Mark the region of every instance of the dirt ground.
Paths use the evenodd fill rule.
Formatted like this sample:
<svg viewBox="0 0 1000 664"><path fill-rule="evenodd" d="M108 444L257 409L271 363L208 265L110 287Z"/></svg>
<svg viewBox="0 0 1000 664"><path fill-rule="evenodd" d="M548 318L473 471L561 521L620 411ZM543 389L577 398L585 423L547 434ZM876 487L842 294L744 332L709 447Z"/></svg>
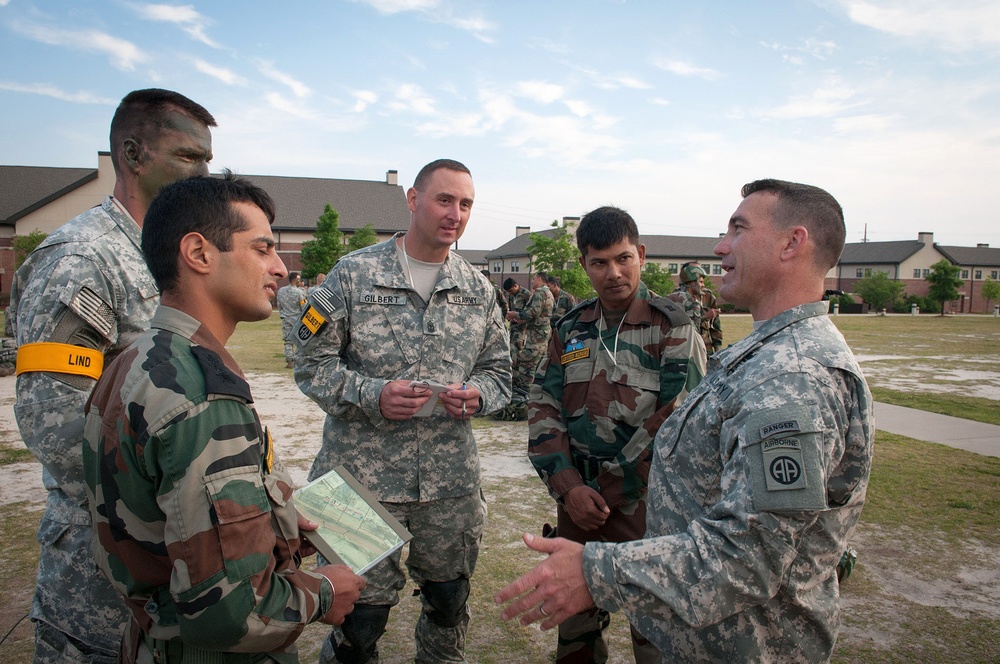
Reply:
<svg viewBox="0 0 1000 664"><path fill-rule="evenodd" d="M971 618L1000 619L1000 551L984 547L949 561L946 574L930 573L928 560L935 550L948 551L949 543L911 540L904 532L886 532L861 523L853 543L861 553L861 564L843 592L844 625L839 641L890 653L909 632L908 622L914 606L941 609L955 619ZM323 418L321 412L299 392L289 374L248 375L262 420L267 423L279 444L283 459L297 484L302 484L320 443ZM522 492L514 501L534 501L536 511L547 499L523 453L526 430L525 423L499 423L477 431L484 474L484 488L489 502L504 500L513 492ZM31 461L0 466L0 507L23 501L27 511L41 510L45 502L38 463ZM13 413L14 377L0 377L0 439L20 444ZM516 536L524 526L513 517L505 517L491 510L490 520L510 518L511 524L492 522L492 547L503 549L521 546ZM499 621L481 611L474 624L483 624L470 632L469 652L489 648L482 641L510 638L491 624ZM0 629L4 634L28 608L33 579L26 578L16 606L2 607ZM532 632L525 635L527 649L522 661L549 661L541 655L550 649L555 635ZM320 626L311 626L302 640L303 662L315 661L315 653L326 631ZM630 661L620 635L611 662ZM389 636L406 642L413 618L406 627L391 628ZM405 651L383 658L384 663L410 661L412 653ZM26 621L17 627L15 637L30 639L30 624ZM851 592L852 583L869 590L861 600ZM398 615L415 617L415 608L404 609L402 604ZM479 569L483 570L490 559L484 552ZM7 660L4 646L0 648L0 659ZM867 661L895 661L879 657ZM480 592L492 593L500 586ZM877 602L870 599L873 588ZM483 661L504 661L485 657Z"/></svg>

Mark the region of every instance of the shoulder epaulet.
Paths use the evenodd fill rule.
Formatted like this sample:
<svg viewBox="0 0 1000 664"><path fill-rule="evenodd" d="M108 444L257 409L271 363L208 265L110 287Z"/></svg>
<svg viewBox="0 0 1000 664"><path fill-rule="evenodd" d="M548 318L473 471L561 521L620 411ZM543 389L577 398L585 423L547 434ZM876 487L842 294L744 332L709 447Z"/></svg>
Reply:
<svg viewBox="0 0 1000 664"><path fill-rule="evenodd" d="M567 311L567 312L556 321L556 326L558 326L564 321L575 315L580 310L592 304L598 298L592 298L578 303Z"/></svg>
<svg viewBox="0 0 1000 664"><path fill-rule="evenodd" d="M655 296L649 300L650 306L666 315L672 327L678 327L687 324L693 324L690 318L684 311L680 305L664 296Z"/></svg>
<svg viewBox="0 0 1000 664"><path fill-rule="evenodd" d="M226 367L221 358L218 354L201 346L192 346L191 351L202 369L206 385L206 394L224 395L237 397L249 403L253 401L252 395L248 383Z"/></svg>

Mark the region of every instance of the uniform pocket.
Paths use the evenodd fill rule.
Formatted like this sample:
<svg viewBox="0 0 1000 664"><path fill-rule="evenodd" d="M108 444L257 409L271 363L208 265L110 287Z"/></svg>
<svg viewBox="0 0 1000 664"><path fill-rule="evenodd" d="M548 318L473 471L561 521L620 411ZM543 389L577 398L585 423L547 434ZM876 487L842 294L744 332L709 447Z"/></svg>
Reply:
<svg viewBox="0 0 1000 664"><path fill-rule="evenodd" d="M209 501L212 507L212 520L218 530L219 543L223 554L223 562L228 579L234 582L251 576L265 569L272 549L273 537L260 537L264 533L273 535L270 525L271 506L259 467L254 466L242 466L207 475L204 479Z"/></svg>

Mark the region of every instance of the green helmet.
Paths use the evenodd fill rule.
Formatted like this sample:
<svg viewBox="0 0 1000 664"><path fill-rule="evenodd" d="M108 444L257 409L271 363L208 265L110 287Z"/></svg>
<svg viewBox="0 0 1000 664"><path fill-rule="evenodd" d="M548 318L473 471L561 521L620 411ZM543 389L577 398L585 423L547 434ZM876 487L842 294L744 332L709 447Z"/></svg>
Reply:
<svg viewBox="0 0 1000 664"><path fill-rule="evenodd" d="M680 270L680 277L681 283L697 282L699 276L707 276L705 271L700 266L694 265L687 265Z"/></svg>

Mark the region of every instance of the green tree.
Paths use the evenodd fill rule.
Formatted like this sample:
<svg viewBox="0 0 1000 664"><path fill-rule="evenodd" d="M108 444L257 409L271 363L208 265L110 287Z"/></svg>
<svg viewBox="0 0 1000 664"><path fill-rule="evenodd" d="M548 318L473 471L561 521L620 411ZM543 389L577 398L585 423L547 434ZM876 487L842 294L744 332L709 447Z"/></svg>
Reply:
<svg viewBox="0 0 1000 664"><path fill-rule="evenodd" d="M670 273L658 264L652 261L647 261L642 270L641 279L649 289L659 295L665 296L673 292L675 285Z"/></svg>
<svg viewBox="0 0 1000 664"><path fill-rule="evenodd" d="M987 304L987 309L990 309L990 303L994 300L1000 300L1000 281L997 281L990 278L987 278L982 287L982 295L985 299Z"/></svg>
<svg viewBox="0 0 1000 664"><path fill-rule="evenodd" d="M944 303L958 298L958 288L964 283L958 276L960 270L959 266L951 264L947 259L942 259L931 266L929 274L925 278L930 284L928 299L941 304L941 316L944 316Z"/></svg>
<svg viewBox="0 0 1000 664"><path fill-rule="evenodd" d="M376 244L378 242L378 238L372 224L369 223L355 231L348 240L347 247L347 251L349 252Z"/></svg>
<svg viewBox="0 0 1000 664"><path fill-rule="evenodd" d="M339 214L330 204L326 204L324 213L319 217L313 239L303 243L300 256L303 267L301 271L303 278L312 279L321 273L326 274L345 252L342 233L339 228Z"/></svg>
<svg viewBox="0 0 1000 664"><path fill-rule="evenodd" d="M531 258L531 268L534 273L541 271L560 278L562 288L567 290L580 300L590 296L593 290L585 271L579 262L580 255L570 228L560 226L558 221L553 221L551 225L558 231L551 237L537 233L531 233L531 244L526 248Z"/></svg>
<svg viewBox="0 0 1000 664"><path fill-rule="evenodd" d="M29 234L16 236L13 240L13 247L15 260L14 267L15 270L21 266L28 256L48 235L36 229Z"/></svg>
<svg viewBox="0 0 1000 664"><path fill-rule="evenodd" d="M859 295L877 311L884 308L889 309L903 296L905 287L903 283L889 278L888 273L883 271L879 271L867 275L858 281L852 290Z"/></svg>

